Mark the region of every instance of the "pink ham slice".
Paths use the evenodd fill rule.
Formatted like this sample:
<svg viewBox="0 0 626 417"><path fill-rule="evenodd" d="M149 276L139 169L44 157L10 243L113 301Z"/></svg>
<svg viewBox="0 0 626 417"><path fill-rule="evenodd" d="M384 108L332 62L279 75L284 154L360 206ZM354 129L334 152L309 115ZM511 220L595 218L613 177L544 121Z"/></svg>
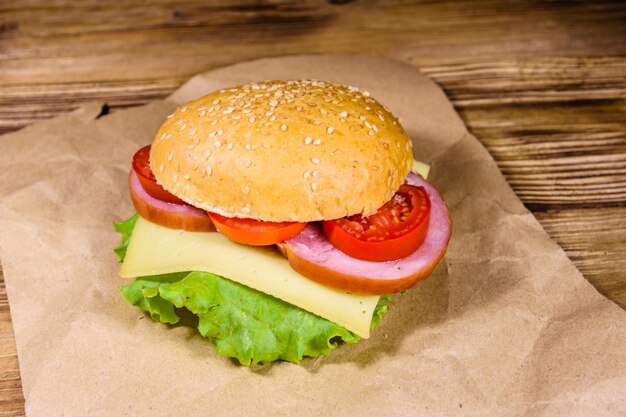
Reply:
<svg viewBox="0 0 626 417"><path fill-rule="evenodd" d="M451 233L451 223L448 208L436 189L420 176L411 173L407 176L406 183L424 187L431 199L431 210L428 231L424 242L414 253L400 260L384 262L372 262L353 258L336 249L324 236L320 229L313 225L309 225L299 234L280 245L282 250L295 270L308 278L326 285L355 293L376 294L390 294L410 288L418 281L429 276L445 254Z"/></svg>
<svg viewBox="0 0 626 417"><path fill-rule="evenodd" d="M212 222L205 211L192 206L188 204L178 204L166 202L155 198L148 194L142 186L134 170L131 170L129 176L129 188L132 201L135 208L142 217L152 222L169 228L197 232L204 231L211 232L216 230Z"/></svg>

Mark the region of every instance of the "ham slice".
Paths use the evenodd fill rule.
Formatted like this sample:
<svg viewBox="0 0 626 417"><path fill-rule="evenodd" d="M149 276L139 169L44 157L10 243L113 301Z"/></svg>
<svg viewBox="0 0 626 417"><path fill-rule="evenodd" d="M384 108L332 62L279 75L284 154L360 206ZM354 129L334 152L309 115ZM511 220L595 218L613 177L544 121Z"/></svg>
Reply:
<svg viewBox="0 0 626 417"><path fill-rule="evenodd" d="M427 235L422 245L412 254L400 260L384 262L373 262L353 258L336 249L324 236L319 227L310 224L301 233L279 245L294 269L310 279L332 287L357 293L374 294L389 294L408 289L415 285L417 281L428 277L445 254L451 233L451 222L448 208L436 189L419 175L410 172L405 182L412 185L424 187L428 194L431 202L431 210Z"/></svg>
<svg viewBox="0 0 626 417"><path fill-rule="evenodd" d="M134 170L131 170L129 176L129 188L132 201L135 208L140 215L147 220L165 227L195 232L212 232L216 230L206 211L199 209L188 204L179 204L166 202L155 198L148 194L141 184Z"/></svg>

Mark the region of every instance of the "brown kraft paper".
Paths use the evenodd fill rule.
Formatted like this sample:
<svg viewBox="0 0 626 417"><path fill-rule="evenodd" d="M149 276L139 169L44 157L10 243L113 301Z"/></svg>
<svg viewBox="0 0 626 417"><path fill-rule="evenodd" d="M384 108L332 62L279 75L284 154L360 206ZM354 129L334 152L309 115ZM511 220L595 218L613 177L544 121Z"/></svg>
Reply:
<svg viewBox="0 0 626 417"><path fill-rule="evenodd" d="M626 312L599 294L583 277L514 194L485 148L468 132L441 89L423 75L404 64L368 56L301 56L258 60L198 74L167 99L98 118L102 106L95 104L0 138L0 255L9 297L28 416L318 416L322 415L393 416L471 415L476 416L626 416ZM441 191L451 211L454 229L447 254L433 275L408 292L394 296L390 311L368 340L339 347L327 357L305 360L299 365L282 362L246 368L216 354L210 343L186 326L171 327L151 321L141 310L128 304L119 293L118 263L112 249L120 242L110 223L128 218L134 211L126 188L131 156L140 146L150 143L161 122L180 104L216 89L253 80L313 78L353 85L367 91L398 115L413 141L416 159L433 165L429 179Z"/></svg>

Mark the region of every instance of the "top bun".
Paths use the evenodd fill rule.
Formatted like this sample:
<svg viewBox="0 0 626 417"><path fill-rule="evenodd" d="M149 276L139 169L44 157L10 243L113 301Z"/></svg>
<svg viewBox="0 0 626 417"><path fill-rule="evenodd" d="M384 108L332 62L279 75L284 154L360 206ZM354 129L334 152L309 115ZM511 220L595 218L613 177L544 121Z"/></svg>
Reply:
<svg viewBox="0 0 626 417"><path fill-rule="evenodd" d="M395 116L366 93L352 87L310 80L260 82L216 91L178 108L159 129L151 147L150 164L157 181L168 191L196 207L230 217L252 218L267 221L314 221L338 218L359 213L366 215L372 214L392 197L403 182L412 165L411 141Z"/></svg>

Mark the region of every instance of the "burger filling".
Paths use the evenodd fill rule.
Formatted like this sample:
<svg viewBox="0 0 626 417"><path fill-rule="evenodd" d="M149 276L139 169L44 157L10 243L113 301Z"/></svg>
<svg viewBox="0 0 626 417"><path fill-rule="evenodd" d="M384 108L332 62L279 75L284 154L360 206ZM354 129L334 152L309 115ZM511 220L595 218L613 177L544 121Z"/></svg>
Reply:
<svg viewBox="0 0 626 417"><path fill-rule="evenodd" d="M423 187L407 184L403 184L391 199L374 214L369 216L356 215L322 222L321 226L325 236L333 246L349 256L359 259L377 262L391 261L404 258L417 250L424 240L428 229L431 205L428 195ZM308 224L300 222L272 222L246 218L233 218L210 212L206 213L186 203L164 189L157 182L151 170L149 160L150 144L136 152L133 158L133 172L140 184L133 186L131 177L131 192L136 208L142 217L166 227L183 229L190 231L211 231L215 229L235 242L255 246L263 246L281 243L299 234ZM146 194L152 197L148 203L140 202L139 194Z"/></svg>

